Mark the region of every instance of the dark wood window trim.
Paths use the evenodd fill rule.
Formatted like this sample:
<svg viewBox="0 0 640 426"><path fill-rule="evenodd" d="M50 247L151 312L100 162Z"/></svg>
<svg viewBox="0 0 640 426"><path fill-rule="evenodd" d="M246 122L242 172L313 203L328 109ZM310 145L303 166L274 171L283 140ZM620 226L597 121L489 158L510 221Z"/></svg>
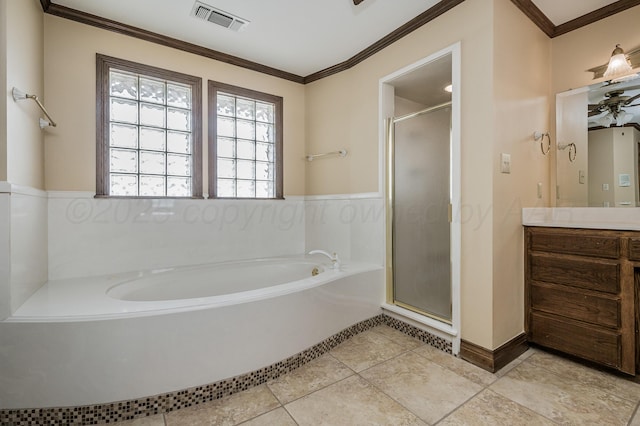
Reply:
<svg viewBox="0 0 640 426"><path fill-rule="evenodd" d="M217 98L218 90L233 95L271 103L274 104L276 117L275 122L276 129L275 134L275 153L276 159L275 163L276 173L274 198L268 199L284 199L283 190L283 101L282 97L219 82L208 80L208 154L209 172L208 176L209 198L222 198L217 196L217 145L216 141L217 137ZM235 199L245 199L254 200L258 198L232 198Z"/></svg>
<svg viewBox="0 0 640 426"><path fill-rule="evenodd" d="M192 190L191 198L203 198L202 181L202 78L112 57L96 53L96 197L109 197L109 101L110 90L109 83L109 73L112 68L119 70L142 74L146 76L177 82L191 86L192 94L192 115L191 119L192 137L192 162L191 166ZM128 196L118 198L160 198L154 197ZM161 197L165 198L176 198L174 197Z"/></svg>

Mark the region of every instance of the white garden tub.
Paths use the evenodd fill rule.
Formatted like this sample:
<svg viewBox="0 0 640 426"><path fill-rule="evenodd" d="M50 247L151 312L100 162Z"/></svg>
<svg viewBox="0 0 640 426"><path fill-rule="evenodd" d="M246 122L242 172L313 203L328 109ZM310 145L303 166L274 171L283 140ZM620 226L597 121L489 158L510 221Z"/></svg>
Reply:
<svg viewBox="0 0 640 426"><path fill-rule="evenodd" d="M0 322L0 409L79 406L134 399L211 383L261 368L289 357L358 322L379 315L384 297L384 274L381 266L354 262L344 265L338 270L304 257L247 261L152 270L99 277L81 278L49 282L37 292L7 320Z"/></svg>

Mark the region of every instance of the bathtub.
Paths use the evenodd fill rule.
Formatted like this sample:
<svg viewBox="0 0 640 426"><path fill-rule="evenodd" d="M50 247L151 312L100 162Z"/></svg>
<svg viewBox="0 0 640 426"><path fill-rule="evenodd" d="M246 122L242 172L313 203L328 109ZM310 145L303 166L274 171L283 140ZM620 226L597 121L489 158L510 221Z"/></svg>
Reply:
<svg viewBox="0 0 640 426"><path fill-rule="evenodd" d="M10 317L0 323L0 409L70 407L137 399L213 383L263 368L300 352L354 324L380 314L384 295L384 277L382 266L356 262L345 263L338 271L312 257L300 256L150 270L97 277L78 278L48 282Z"/></svg>

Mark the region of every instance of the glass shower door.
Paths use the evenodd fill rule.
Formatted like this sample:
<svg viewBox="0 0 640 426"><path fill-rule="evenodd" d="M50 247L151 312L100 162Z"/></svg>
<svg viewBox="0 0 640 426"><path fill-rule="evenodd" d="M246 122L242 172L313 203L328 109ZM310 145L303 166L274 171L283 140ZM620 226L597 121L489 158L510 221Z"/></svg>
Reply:
<svg viewBox="0 0 640 426"><path fill-rule="evenodd" d="M395 304L449 323L452 319L450 203L451 197L451 108L447 106L394 120L392 135L393 165L392 187L393 191L392 251L393 261L393 296Z"/></svg>

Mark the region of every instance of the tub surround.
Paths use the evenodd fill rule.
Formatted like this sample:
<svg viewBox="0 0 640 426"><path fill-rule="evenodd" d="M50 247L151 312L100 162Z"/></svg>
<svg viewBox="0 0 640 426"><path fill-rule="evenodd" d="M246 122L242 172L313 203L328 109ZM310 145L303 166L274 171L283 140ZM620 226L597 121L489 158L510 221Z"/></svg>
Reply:
<svg viewBox="0 0 640 426"><path fill-rule="evenodd" d="M257 200L95 199L92 192L49 191L48 196L48 222L49 280L55 280L157 268L296 254L319 248L338 253L341 259L384 264L384 212L382 196L376 193L320 196L287 196L285 200Z"/></svg>
<svg viewBox="0 0 640 426"><path fill-rule="evenodd" d="M164 413L222 398L267 382L295 369L330 351L341 343L362 332L379 325L384 324L422 341L447 353L451 353L451 343L425 331L380 313L371 318L359 322L286 359L251 372L228 379L200 386L143 398L104 404L69 407L26 409L0 409L0 424L11 424L17 426L62 425L80 423L109 423Z"/></svg>
<svg viewBox="0 0 640 426"><path fill-rule="evenodd" d="M305 210L303 197L289 197L285 200L204 200L182 199L94 199L92 193L78 192L50 192L48 209L49 227L49 279L54 280L93 275L97 276L137 270L286 255L300 253L305 250Z"/></svg>
<svg viewBox="0 0 640 426"><path fill-rule="evenodd" d="M0 353L0 408L78 406L141 398L215 382L256 370L278 362L306 349L352 325L380 314L384 290L383 269L380 265L345 263L341 271L329 271L295 282L262 289L228 295L158 302L115 300L104 293L109 285L102 281L80 283L74 280L71 286L50 284L43 288L11 317L0 323L3 349ZM93 285L97 286L92 293L88 288Z"/></svg>
<svg viewBox="0 0 640 426"><path fill-rule="evenodd" d="M522 223L526 226L535 226L577 228L621 230L640 230L640 208L610 208L588 207L557 207L553 208L522 208Z"/></svg>
<svg viewBox="0 0 640 426"><path fill-rule="evenodd" d="M24 302L47 281L48 272L47 265L47 192L24 186L11 184L7 182L0 182L0 320L9 316Z"/></svg>

